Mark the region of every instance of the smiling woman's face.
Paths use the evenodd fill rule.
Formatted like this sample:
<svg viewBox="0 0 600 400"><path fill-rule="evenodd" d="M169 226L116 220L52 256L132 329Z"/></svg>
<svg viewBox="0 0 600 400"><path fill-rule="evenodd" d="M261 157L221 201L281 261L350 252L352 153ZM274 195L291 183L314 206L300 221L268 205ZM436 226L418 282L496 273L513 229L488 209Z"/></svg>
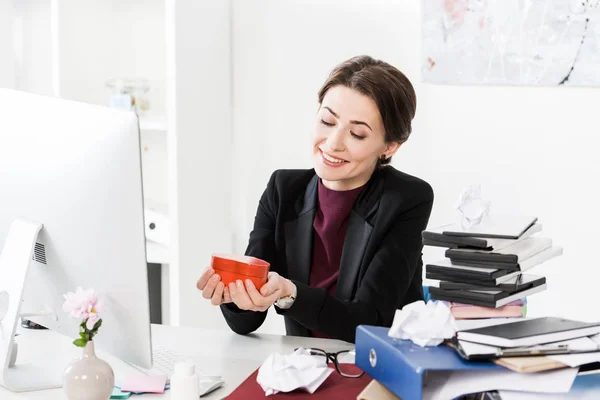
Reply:
<svg viewBox="0 0 600 400"><path fill-rule="evenodd" d="M313 159L315 171L327 188L340 191L350 190L364 185L369 179L377 165L377 160L384 154L388 159L396 152L400 144L395 142L385 143L385 134L384 125L375 101L353 89L339 85L329 89L325 95L317 113L315 131L313 142Z"/></svg>

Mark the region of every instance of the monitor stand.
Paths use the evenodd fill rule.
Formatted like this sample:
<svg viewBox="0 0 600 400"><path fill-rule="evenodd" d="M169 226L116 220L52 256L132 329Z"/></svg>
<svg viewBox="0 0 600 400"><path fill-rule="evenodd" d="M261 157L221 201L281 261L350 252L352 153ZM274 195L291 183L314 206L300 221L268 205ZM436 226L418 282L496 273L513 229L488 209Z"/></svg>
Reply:
<svg viewBox="0 0 600 400"><path fill-rule="evenodd" d="M29 363L22 365L15 363L17 356L17 346L14 340L18 323L21 316L20 309L28 268L33 256L34 247L39 233L43 226L41 223L22 218L18 218L11 225L0 258L0 384L10 390L17 392L62 387L62 371L51 364L46 365Z"/></svg>

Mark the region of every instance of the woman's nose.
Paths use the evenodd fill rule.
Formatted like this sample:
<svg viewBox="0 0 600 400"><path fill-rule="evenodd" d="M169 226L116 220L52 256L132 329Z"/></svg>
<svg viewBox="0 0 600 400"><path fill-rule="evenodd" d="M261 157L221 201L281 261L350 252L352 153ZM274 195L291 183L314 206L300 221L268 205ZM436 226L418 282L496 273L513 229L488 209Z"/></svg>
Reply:
<svg viewBox="0 0 600 400"><path fill-rule="evenodd" d="M344 149L343 136L343 131L340 129L336 129L328 136L327 140L327 144L329 148L333 151L343 151Z"/></svg>

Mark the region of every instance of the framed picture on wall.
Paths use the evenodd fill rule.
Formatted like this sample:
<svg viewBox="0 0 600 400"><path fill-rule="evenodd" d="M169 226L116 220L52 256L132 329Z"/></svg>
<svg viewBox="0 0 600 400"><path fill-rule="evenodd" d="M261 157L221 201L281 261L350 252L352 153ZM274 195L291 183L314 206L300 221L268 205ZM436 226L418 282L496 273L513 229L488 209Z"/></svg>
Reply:
<svg viewBox="0 0 600 400"><path fill-rule="evenodd" d="M600 86L600 0L422 0L422 76L424 82L446 84L465 84L571 86Z"/></svg>

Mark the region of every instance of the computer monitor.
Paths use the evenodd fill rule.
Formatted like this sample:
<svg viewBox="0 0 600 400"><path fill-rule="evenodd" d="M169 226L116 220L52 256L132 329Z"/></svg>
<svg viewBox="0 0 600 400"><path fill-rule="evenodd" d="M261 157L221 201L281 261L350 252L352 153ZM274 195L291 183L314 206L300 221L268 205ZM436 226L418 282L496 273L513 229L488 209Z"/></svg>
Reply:
<svg viewBox="0 0 600 400"><path fill-rule="evenodd" d="M15 391L60 387L65 363L49 360L37 360L27 365L8 366L19 315L35 315L28 318L52 330L75 339L78 335L80 322L62 310L63 294L74 291L78 286L95 289L105 302L106 311L101 314L103 324L93 342L97 347L123 360L145 368L152 367L152 356L143 209L140 139L137 115L133 112L9 90L0 88L0 224L0 314L0 384Z"/></svg>

